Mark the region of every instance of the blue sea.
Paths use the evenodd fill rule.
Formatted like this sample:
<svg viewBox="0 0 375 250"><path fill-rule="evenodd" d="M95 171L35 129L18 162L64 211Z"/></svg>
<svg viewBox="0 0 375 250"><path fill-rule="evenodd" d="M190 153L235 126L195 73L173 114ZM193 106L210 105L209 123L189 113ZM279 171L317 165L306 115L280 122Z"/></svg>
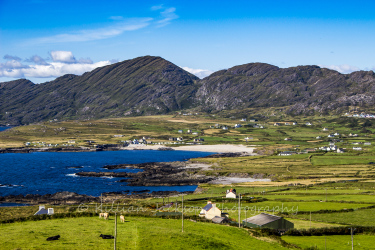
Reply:
<svg viewBox="0 0 375 250"><path fill-rule="evenodd" d="M10 128L12 127L8 127L0 126L0 132Z"/></svg>
<svg viewBox="0 0 375 250"><path fill-rule="evenodd" d="M194 191L196 186L128 186L125 182L116 182L122 178L82 177L76 176L75 173L83 171L106 172L114 171L112 172L141 171L128 169L112 170L102 169L105 165L128 164L151 162L160 162L183 161L193 158L207 156L213 154L208 152L176 151L134 150L124 150L122 151L75 152L39 152L20 154L22 153L12 153L0 154L0 196L14 195L39 194L44 195L64 191L77 192L75 193L97 196L105 192L118 192L129 193L136 191L148 190L153 191Z"/></svg>

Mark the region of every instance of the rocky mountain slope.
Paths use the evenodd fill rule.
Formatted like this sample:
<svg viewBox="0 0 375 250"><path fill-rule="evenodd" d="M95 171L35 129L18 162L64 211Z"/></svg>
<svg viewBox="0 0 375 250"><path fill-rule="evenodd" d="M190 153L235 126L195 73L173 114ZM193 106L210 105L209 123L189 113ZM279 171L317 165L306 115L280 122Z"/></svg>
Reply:
<svg viewBox="0 0 375 250"><path fill-rule="evenodd" d="M198 88L198 78L173 64L159 57L145 56L98 68L81 76L71 75L65 75L50 82L39 84L34 84L27 80L22 79L10 82L0 83L0 124L22 124L51 119L78 119L112 117L128 115L161 114L176 110L190 108Z"/></svg>
<svg viewBox="0 0 375 250"><path fill-rule="evenodd" d="M282 69L268 64L258 63L251 63L216 72L201 81L201 86L197 92L197 98L201 103L208 110L238 109L250 107L279 107L288 106L288 111L296 114L317 112L322 113L338 109L344 109L349 106L353 105L364 106L372 106L375 102L374 94L375 92L375 76L374 72L359 71L347 75L341 74L339 72L315 66L301 66Z"/></svg>
<svg viewBox="0 0 375 250"><path fill-rule="evenodd" d="M279 68L272 65L261 63L252 63L233 67L229 69L216 72L202 80L160 57L145 56L98 68L81 76L71 75L65 75L53 81L41 84L36 84L24 79L4 83L0 83L0 124L8 124L17 125L53 119L85 119L111 117L118 117L130 115L161 114L183 109L196 108L207 111L230 109L239 109L251 107L287 107L288 112L296 114L321 113L332 111L343 112L350 106L372 107L375 103L375 74L371 71L360 71L345 75L335 71L315 66L302 66L287 68Z"/></svg>

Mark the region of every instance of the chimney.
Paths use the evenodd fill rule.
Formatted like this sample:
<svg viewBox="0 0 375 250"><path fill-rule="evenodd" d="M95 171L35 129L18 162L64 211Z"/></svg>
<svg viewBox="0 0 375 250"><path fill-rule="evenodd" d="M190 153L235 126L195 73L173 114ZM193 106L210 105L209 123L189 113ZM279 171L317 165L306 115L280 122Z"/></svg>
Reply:
<svg viewBox="0 0 375 250"><path fill-rule="evenodd" d="M44 209L45 209L45 206L43 205L39 205L39 210Z"/></svg>
<svg viewBox="0 0 375 250"><path fill-rule="evenodd" d="M211 204L212 202L211 201L207 201L207 204Z"/></svg>
<svg viewBox="0 0 375 250"><path fill-rule="evenodd" d="M48 208L48 215L53 215L54 213L54 208Z"/></svg>

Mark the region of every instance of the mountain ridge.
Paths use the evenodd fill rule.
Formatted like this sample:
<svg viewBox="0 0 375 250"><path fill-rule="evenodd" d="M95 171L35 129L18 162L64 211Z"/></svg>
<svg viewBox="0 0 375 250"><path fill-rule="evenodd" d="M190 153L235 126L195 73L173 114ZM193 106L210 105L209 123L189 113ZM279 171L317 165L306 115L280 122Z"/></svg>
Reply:
<svg viewBox="0 0 375 250"><path fill-rule="evenodd" d="M375 102L375 73L371 71L358 71L346 74L314 65L310 65L282 68L267 63L251 63L235 66L228 69L215 72L201 80L195 76L161 57L143 56L106 66L100 67L79 76L70 74L59 77L52 81L39 84L35 84L28 80L24 79L0 83L0 124L9 124L16 125L25 124L53 119L97 119L102 118L140 115L163 114L175 111L192 108L208 112L224 110L251 108L286 107L288 112L294 114L304 114L325 113L333 111L342 112L352 105L371 107Z"/></svg>

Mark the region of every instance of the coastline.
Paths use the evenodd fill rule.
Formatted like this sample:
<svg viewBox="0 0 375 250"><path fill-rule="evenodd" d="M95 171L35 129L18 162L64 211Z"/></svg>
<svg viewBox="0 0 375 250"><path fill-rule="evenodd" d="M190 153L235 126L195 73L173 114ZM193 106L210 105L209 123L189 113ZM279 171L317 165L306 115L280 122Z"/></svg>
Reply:
<svg viewBox="0 0 375 250"><path fill-rule="evenodd" d="M174 147L170 148L174 150L185 151L210 152L215 153L240 153L248 155L257 155L254 151L255 147L250 147L240 144L217 144L215 145L187 145ZM153 150L159 150L167 147L159 145L137 145L131 144L133 145L129 145L126 149Z"/></svg>
<svg viewBox="0 0 375 250"><path fill-rule="evenodd" d="M78 172L76 175L88 177L99 177L112 176L127 178L119 182L128 182L128 186L162 186L197 185L204 183L227 185L233 183L244 183L258 181L266 181L250 178L216 177L197 174L190 175L186 175L187 171L211 170L211 164L191 162L187 162L180 162L132 164L121 164L109 166L104 166L105 169L115 169L138 168L143 170L143 172L133 173L97 172ZM255 148L244 145L221 144L217 145L187 145L170 148L160 145L145 145L141 144L137 145L133 144L127 147L113 148L107 148L100 150L109 151L134 150L162 150L183 151L208 152L213 153L213 156L220 157L232 157L250 155L257 155L253 152ZM83 201L96 201L97 197L88 195L72 193L68 191L47 195L35 195L25 194L16 196L12 195L0 197L0 202L23 203L33 204L40 203L48 203L52 202L56 204L77 204ZM118 198L142 198L162 196L168 194L178 194L178 191L169 191L151 192L145 190L145 193L120 194L116 192L112 194L108 193L109 201L111 196ZM20 153L39 152L83 152L98 151L88 148L41 148L37 149L25 148L19 148L14 150ZM10 150L4 153L12 153ZM157 177L153 175L157 172Z"/></svg>
<svg viewBox="0 0 375 250"><path fill-rule="evenodd" d="M27 148L29 147L16 148L0 149L0 153L21 153L44 152L84 152L107 151L134 150L161 150L166 149L182 151L210 152L215 153L240 153L243 155L258 155L254 151L255 147L250 147L240 144L227 144L205 145L188 145L174 147L170 147L162 145L155 145L135 144L131 144L126 147L116 146L118 147L106 147L106 145L100 148L73 147L61 148Z"/></svg>

